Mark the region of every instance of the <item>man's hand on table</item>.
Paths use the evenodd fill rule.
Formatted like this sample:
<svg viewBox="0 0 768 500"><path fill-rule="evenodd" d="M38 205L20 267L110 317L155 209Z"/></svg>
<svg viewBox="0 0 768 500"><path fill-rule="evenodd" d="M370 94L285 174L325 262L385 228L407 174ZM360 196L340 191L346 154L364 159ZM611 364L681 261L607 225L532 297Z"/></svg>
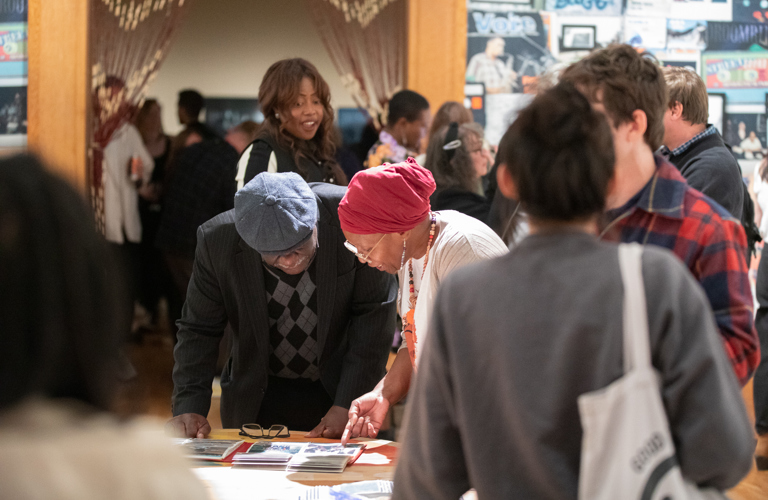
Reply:
<svg viewBox="0 0 768 500"><path fill-rule="evenodd" d="M348 413L348 421L344 430L341 441L345 446L351 437L368 437L372 438L376 437L385 419L391 403L378 391L373 391L353 401L350 409Z"/></svg>
<svg viewBox="0 0 768 500"><path fill-rule="evenodd" d="M333 405L329 410L318 425L310 432L305 436L308 438L314 438L319 437L335 439L341 437L343 431L348 418L348 410L342 407Z"/></svg>
<svg viewBox="0 0 768 500"><path fill-rule="evenodd" d="M210 425L206 418L201 415L192 413L185 413L177 416L169 420L165 425L165 432L167 434L179 437L198 438L205 438L211 431Z"/></svg>

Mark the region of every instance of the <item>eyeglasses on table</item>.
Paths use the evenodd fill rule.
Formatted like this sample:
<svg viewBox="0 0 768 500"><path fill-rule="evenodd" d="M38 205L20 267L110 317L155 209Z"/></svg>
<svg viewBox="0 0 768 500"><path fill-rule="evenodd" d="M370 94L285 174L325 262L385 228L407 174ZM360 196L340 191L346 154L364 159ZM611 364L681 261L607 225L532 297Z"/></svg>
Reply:
<svg viewBox="0 0 768 500"><path fill-rule="evenodd" d="M238 435L255 439L265 439L286 438L290 437L289 429L284 425L277 424L273 425L267 429L264 429L260 424L244 424L241 428L240 434Z"/></svg>

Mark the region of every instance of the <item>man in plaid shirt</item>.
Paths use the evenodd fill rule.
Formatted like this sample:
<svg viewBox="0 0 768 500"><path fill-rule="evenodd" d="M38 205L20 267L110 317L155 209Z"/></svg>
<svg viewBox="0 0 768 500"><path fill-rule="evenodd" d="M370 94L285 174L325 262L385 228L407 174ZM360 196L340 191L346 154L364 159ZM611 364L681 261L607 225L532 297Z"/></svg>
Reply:
<svg viewBox="0 0 768 500"><path fill-rule="evenodd" d="M667 88L661 70L652 59L638 53L627 45L614 45L594 53L564 70L560 79L572 82L589 98L595 108L605 113L612 128L616 160L614 184L608 197L608 211L601 237L607 240L658 245L673 251L686 265L702 286L710 302L726 353L742 386L746 384L760 360L759 345L753 319L753 303L746 262L746 237L740 222L718 204L689 186L676 168L653 153L661 144L664 133L663 118L668 102Z"/></svg>

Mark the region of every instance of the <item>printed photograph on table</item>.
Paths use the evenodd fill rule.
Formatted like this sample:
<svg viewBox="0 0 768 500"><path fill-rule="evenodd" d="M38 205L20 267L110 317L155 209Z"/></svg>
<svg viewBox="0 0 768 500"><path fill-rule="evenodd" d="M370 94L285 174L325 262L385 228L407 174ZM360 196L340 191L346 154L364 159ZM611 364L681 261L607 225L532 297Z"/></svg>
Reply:
<svg viewBox="0 0 768 500"><path fill-rule="evenodd" d="M705 82L708 89L744 89L768 87L768 52L725 52L721 53L711 52L705 52L702 57Z"/></svg>
<svg viewBox="0 0 768 500"><path fill-rule="evenodd" d="M726 143L730 145L738 158L748 160L760 159L764 157L766 142L766 130L765 105L730 105L726 106L724 139Z"/></svg>
<svg viewBox="0 0 768 500"><path fill-rule="evenodd" d="M737 51L741 50L748 51L768 49L768 24L764 23L759 24L752 22L748 23L735 21L730 23L722 22L709 22L707 28L707 47L709 51Z"/></svg>
<svg viewBox="0 0 768 500"><path fill-rule="evenodd" d="M705 50L707 47L707 21L699 21L672 19L667 19L667 49Z"/></svg>
<svg viewBox="0 0 768 500"><path fill-rule="evenodd" d="M590 50L595 48L596 36L596 26L591 26L563 25L560 41L560 51L567 51Z"/></svg>
<svg viewBox="0 0 768 500"><path fill-rule="evenodd" d="M258 99L250 98L206 98L205 103L205 123L223 137L230 128L243 122L249 120L259 123L264 122L264 117L259 107Z"/></svg>

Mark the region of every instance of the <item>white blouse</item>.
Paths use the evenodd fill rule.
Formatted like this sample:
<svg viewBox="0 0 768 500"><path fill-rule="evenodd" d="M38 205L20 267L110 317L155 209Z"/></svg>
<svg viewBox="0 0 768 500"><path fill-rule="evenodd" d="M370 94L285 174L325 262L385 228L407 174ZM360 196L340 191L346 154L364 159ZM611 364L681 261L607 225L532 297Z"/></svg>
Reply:
<svg viewBox="0 0 768 500"><path fill-rule="evenodd" d="M428 263L422 280L424 258L413 260L414 287L417 295L417 302L414 318L417 339L416 354L417 365L420 358L421 350L429 330L429 321L438 289L443 280L454 270L471 263L489 259L506 254L508 249L498 235L485 224L474 218L453 210L436 211L439 231L430 250ZM407 261L398 274L401 290L401 300L398 305L401 316L405 315L409 309L409 288L408 265ZM405 339L400 349L408 348Z"/></svg>

